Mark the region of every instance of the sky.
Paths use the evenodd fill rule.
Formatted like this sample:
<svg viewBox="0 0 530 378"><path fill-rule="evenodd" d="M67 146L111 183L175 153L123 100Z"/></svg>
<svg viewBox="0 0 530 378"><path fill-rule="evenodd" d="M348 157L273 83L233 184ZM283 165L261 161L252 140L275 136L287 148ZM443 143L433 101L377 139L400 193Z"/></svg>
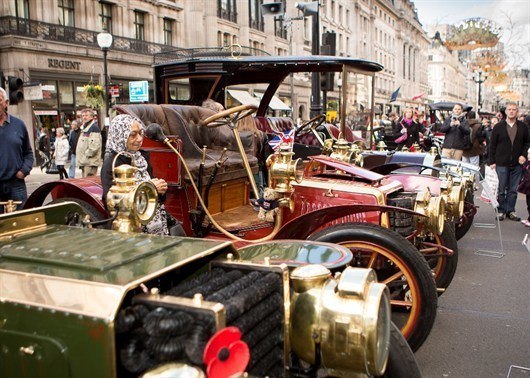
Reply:
<svg viewBox="0 0 530 378"><path fill-rule="evenodd" d="M530 0L412 0L417 10L419 19L427 31L426 25L447 24L453 24L465 19L478 17L493 20L503 28L501 40L506 45L505 49L511 64L515 63L518 67L530 69Z"/></svg>

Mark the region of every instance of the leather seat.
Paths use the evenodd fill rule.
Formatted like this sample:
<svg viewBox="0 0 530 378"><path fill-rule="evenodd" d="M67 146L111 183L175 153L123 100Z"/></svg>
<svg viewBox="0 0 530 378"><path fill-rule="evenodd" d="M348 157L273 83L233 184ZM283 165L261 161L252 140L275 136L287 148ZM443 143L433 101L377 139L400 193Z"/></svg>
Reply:
<svg viewBox="0 0 530 378"><path fill-rule="evenodd" d="M137 104L139 105L119 105L115 107L118 113L130 114L140 118L146 126L152 123L158 123L166 135L179 137L182 142L182 154L193 177L197 177L202 156L202 146L206 146L206 159L203 172L203 180L207 179L222 154L223 147L228 149L225 162L219 169L215 182L230 180L246 176L243 161L237 148L237 144L232 131L227 125L211 128L202 125L202 121L216 113L212 110L198 106L174 105ZM248 151L252 150L253 136L248 132L244 132L241 136L244 148ZM258 162L256 157L248 153L246 155L253 173L257 172Z"/></svg>

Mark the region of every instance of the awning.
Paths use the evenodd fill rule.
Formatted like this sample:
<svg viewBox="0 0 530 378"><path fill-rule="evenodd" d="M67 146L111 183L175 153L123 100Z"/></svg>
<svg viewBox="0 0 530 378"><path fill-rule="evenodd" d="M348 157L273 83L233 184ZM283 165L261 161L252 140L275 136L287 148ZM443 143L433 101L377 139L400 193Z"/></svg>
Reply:
<svg viewBox="0 0 530 378"><path fill-rule="evenodd" d="M227 91L235 100L239 102L243 105L259 105L259 100L251 95L249 92L241 90L228 89Z"/></svg>
<svg viewBox="0 0 530 378"><path fill-rule="evenodd" d="M278 97L274 95L271 99L271 100L268 106L273 110L282 110L291 111L291 108L287 105ZM255 93L255 95L261 99L264 95L261 93Z"/></svg>

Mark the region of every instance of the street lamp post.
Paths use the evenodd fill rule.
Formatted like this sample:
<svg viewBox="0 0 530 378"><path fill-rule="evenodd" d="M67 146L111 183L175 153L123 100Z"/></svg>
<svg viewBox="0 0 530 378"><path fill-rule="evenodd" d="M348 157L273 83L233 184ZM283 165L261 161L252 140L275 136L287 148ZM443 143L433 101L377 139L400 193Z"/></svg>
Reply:
<svg viewBox="0 0 530 378"><path fill-rule="evenodd" d="M488 73L480 68L475 72L474 79L473 77L474 82L478 84L478 112L479 114L482 108L482 95L481 91L482 89L482 85L486 80L488 76Z"/></svg>
<svg viewBox="0 0 530 378"><path fill-rule="evenodd" d="M337 80L338 94L338 110L337 115L338 113L337 120L338 121L342 120L341 119L342 113L342 90L342 80L340 76Z"/></svg>
<svg viewBox="0 0 530 378"><path fill-rule="evenodd" d="M108 85L107 62L107 53L113 42L113 36L104 29L104 30L97 35L97 41L99 46L103 52L103 64L104 86L104 93L105 113L104 111L105 118L109 116L109 89Z"/></svg>

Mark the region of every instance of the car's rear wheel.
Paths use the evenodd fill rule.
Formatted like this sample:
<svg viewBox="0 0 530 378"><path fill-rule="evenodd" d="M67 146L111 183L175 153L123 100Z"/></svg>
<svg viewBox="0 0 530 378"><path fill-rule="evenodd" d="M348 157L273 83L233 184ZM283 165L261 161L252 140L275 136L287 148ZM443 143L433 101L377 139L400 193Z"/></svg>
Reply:
<svg viewBox="0 0 530 378"><path fill-rule="evenodd" d="M392 314L392 319L401 330L413 350L417 350L426 339L432 328L436 316L437 302L437 296L435 282L431 271L424 258L414 246L404 238L392 231L373 224L354 223L333 226L311 235L310 239L314 240L339 244L349 248L353 254L352 266L371 268L376 271L379 282L385 283L389 288L391 296Z"/></svg>

